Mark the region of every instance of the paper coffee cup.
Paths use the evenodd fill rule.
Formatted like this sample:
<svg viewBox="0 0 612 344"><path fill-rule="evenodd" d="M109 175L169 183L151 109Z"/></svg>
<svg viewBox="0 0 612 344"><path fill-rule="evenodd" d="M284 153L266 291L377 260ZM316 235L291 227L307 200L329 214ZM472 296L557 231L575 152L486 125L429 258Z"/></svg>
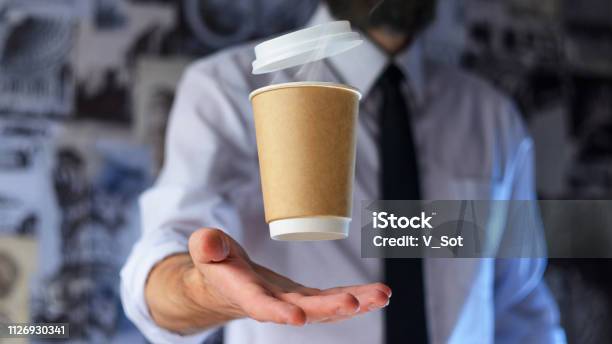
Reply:
<svg viewBox="0 0 612 344"><path fill-rule="evenodd" d="M250 97L253 107L266 222L270 225L271 238L278 240L333 240L347 237L351 215L354 172L357 118L360 94L356 89L342 84L315 82L296 82L263 87L251 93Z"/></svg>

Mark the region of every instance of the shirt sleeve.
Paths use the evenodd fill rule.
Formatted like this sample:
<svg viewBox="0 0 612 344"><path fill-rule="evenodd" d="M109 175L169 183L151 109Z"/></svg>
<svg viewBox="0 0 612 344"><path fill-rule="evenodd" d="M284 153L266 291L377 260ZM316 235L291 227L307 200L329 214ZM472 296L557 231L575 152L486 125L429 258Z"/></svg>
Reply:
<svg viewBox="0 0 612 344"><path fill-rule="evenodd" d="M242 115L224 92L220 82L206 73L205 65L201 62L188 68L180 83L170 117L166 141L164 166L155 185L141 196L140 201L142 224L142 233L121 272L121 298L127 316L152 343L201 343L216 330L212 329L193 335L185 336L170 332L157 326L151 318L144 296L144 288L149 272L154 265L169 255L188 251L187 244L190 234L200 227L214 227L227 231L233 237L239 239L242 230L239 216L231 201L230 192L247 176L248 170L240 163L248 153L246 140L248 127L245 123Z"/></svg>
<svg viewBox="0 0 612 344"><path fill-rule="evenodd" d="M546 267L545 246L538 207L537 208L534 180L534 161L533 142L526 131L518 113L513 105L509 105L507 109L511 113L508 118L511 123L508 133L508 161L506 172L508 191L506 199L512 200L510 207L529 207L529 209L520 209L518 217L527 217L531 221L529 233L532 237L526 245L531 248L520 258L507 258L495 259L495 343L565 343L565 335L559 324L559 316L557 306L542 278ZM525 227L525 222L511 227L518 231ZM507 218L513 217L511 212Z"/></svg>

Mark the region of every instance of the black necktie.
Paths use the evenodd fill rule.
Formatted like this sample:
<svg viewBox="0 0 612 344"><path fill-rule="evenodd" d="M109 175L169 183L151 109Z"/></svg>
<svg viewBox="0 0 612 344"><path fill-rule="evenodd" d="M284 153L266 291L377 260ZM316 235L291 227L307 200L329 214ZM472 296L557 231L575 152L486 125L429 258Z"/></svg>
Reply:
<svg viewBox="0 0 612 344"><path fill-rule="evenodd" d="M380 143L382 200L420 200L420 187L414 140L412 134L410 109L406 102L402 89L404 75L398 67L392 64L388 66L377 82L377 86L382 95ZM385 312L386 338L386 344L417 343L427 343L427 333L424 302L422 259L418 258L399 259L395 258L391 259L387 258L385 262L385 279L387 283L393 290L393 295Z"/></svg>

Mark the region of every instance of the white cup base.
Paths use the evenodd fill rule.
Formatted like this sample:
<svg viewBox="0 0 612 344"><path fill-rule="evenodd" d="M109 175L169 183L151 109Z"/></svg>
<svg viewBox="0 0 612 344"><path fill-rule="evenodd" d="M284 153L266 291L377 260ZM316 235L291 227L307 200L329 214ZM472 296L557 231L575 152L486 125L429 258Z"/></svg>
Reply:
<svg viewBox="0 0 612 344"><path fill-rule="evenodd" d="M311 241L332 240L343 239L348 237L350 218L327 216L319 217L305 217L276 220L269 223L270 235L272 239L282 241Z"/></svg>

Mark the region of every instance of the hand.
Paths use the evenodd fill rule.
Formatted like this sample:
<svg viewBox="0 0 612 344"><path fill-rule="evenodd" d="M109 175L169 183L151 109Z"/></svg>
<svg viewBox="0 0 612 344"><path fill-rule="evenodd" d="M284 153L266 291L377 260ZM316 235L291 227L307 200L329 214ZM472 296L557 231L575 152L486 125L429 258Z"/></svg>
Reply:
<svg viewBox="0 0 612 344"><path fill-rule="evenodd" d="M381 283L343 287L322 290L306 287L251 261L243 248L229 236L220 230L212 229L200 229L192 234L189 241L190 260L187 256L173 258L174 263L157 276L166 281L172 280L170 271L182 271L182 281L173 288L183 290L175 300L174 305L160 304L159 299L154 296L155 292L147 292L147 301L154 319L162 326L180 332L193 332L237 318L248 317L259 321L300 326L309 323L330 322L344 320L369 311L379 309L387 305L391 294L390 288ZM154 268L146 286L148 290L158 269Z"/></svg>

